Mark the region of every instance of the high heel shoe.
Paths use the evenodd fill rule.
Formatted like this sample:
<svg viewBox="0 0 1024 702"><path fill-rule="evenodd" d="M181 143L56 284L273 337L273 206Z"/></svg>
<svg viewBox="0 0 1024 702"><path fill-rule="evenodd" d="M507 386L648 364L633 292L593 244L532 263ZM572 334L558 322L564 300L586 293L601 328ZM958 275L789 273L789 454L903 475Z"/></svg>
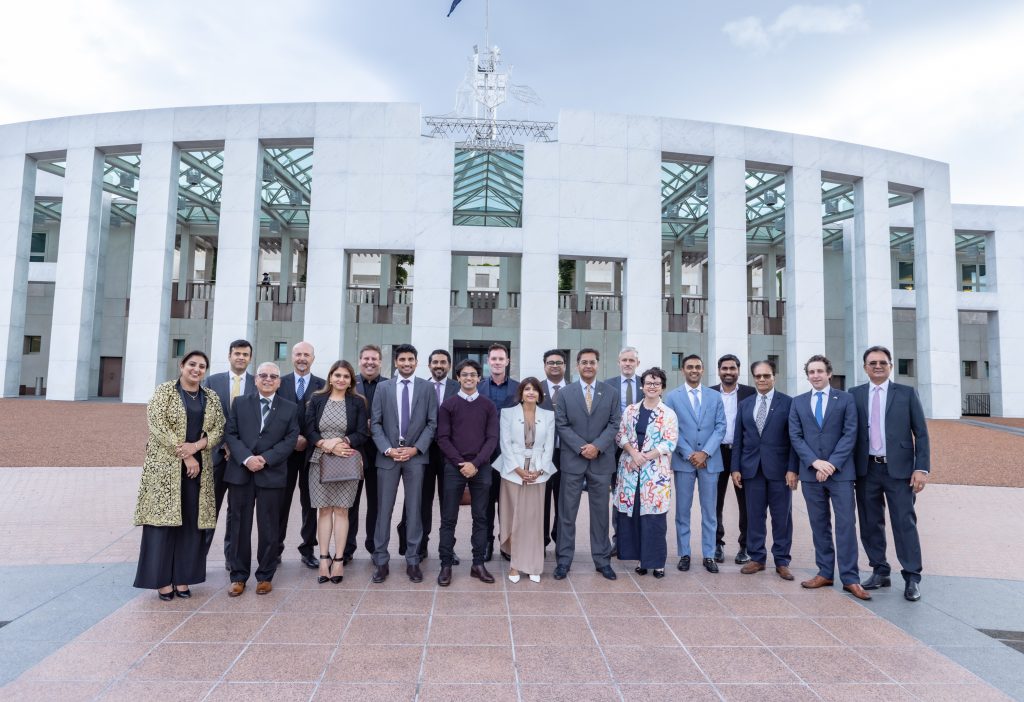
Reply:
<svg viewBox="0 0 1024 702"><path fill-rule="evenodd" d="M172 588L169 592L165 593L158 592L158 596L161 601L172 601L175 595L173 585Z"/></svg>
<svg viewBox="0 0 1024 702"><path fill-rule="evenodd" d="M342 582L345 575L341 574L339 575L330 575L330 581L334 584L338 584ZM333 564L339 564L343 567L343 559L334 559L331 565L331 570L333 570Z"/></svg>
<svg viewBox="0 0 1024 702"><path fill-rule="evenodd" d="M648 573L648 569L638 566L633 570L639 575L645 575Z"/></svg>
<svg viewBox="0 0 1024 702"><path fill-rule="evenodd" d="M529 577L530 581L534 583L539 583L542 577L538 574L531 574Z"/></svg>
<svg viewBox="0 0 1024 702"><path fill-rule="evenodd" d="M320 564L327 562L328 568L328 572L333 564L333 560L332 555L329 554L325 555L320 555ZM327 583L330 579L330 575L319 575L317 579L317 584L323 584Z"/></svg>
<svg viewBox="0 0 1024 702"><path fill-rule="evenodd" d="M178 597L184 599L188 599L192 596L190 590L187 586L184 590L178 590L176 587L174 590L174 594Z"/></svg>
<svg viewBox="0 0 1024 702"><path fill-rule="evenodd" d="M665 570L666 569L663 568L659 569L655 569L653 570L653 574L654 578L659 578L657 579L664 578L665 576Z"/></svg>
<svg viewBox="0 0 1024 702"><path fill-rule="evenodd" d="M511 572L508 576L509 581L515 584L519 582L521 577L518 573L512 574Z"/></svg>

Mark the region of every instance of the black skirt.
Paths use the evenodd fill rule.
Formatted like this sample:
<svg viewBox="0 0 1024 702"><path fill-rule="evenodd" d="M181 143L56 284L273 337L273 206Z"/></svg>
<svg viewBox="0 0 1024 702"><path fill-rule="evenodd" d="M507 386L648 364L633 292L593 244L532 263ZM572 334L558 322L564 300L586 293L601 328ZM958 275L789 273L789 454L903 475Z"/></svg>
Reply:
<svg viewBox="0 0 1024 702"><path fill-rule="evenodd" d="M185 466L182 461L181 473L182 525L173 527L144 525L142 535L137 572L133 587L148 589L157 589L172 585L188 585L205 582L206 577L206 552L203 535L198 526L199 515L200 475L195 478L187 478Z"/></svg>

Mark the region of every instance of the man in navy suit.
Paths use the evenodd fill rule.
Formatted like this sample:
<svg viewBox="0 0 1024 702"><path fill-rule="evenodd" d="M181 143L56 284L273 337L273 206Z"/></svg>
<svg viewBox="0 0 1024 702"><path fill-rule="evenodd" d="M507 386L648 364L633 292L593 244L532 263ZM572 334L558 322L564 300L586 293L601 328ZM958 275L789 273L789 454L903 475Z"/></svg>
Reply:
<svg viewBox="0 0 1024 702"><path fill-rule="evenodd" d="M209 375L205 385L216 392L221 403L224 417L229 418L231 414L231 408L237 395L257 395L254 376L246 370L252 358L252 347L250 342L244 339L237 339L229 345L229 371ZM216 512L218 516L229 485L223 480L227 462L227 446L223 441L212 448ZM225 569L230 570L231 535L237 528L237 518L228 506L224 543ZM205 536L205 547L207 555L212 544L215 530L207 530Z"/></svg>
<svg viewBox="0 0 1024 702"><path fill-rule="evenodd" d="M852 388L858 415L858 436L855 457L857 469L856 490L861 540L873 571L871 576L861 584L867 590L890 586L890 566L886 557L885 510L888 505L897 555L905 582L904 597L909 601L919 601L922 562L915 508L916 495L927 483L930 467L930 442L922 405L914 388L891 382L892 360L890 351L884 346L874 346L864 351L863 360L869 382Z"/></svg>
<svg viewBox="0 0 1024 702"><path fill-rule="evenodd" d="M764 570L767 558L766 543L767 534L766 521L770 510L772 525L772 552L776 573L784 580L790 581L795 579L790 570L792 537L792 491L796 489L798 481L798 463L789 438L789 415L793 398L774 389L775 367L771 361L754 362L751 368L756 387L752 396L740 402L736 413L731 461L731 476L738 493L744 496L747 516L746 545L750 559L739 572L753 574Z"/></svg>
<svg viewBox="0 0 1024 702"><path fill-rule="evenodd" d="M242 595L251 570L251 535L255 508L258 534L256 592L261 595L272 591L271 581L277 568L277 550L280 543L279 528L284 489L287 482L288 460L299 434L298 405L280 396L280 370L274 363L262 363L256 375L258 395L244 395L236 399L226 426L225 439L231 452L224 479L229 483L229 509L237 515L237 527L232 536L230 597Z"/></svg>
<svg viewBox="0 0 1024 702"><path fill-rule="evenodd" d="M799 458L799 472L811 529L818 572L815 577L801 583L804 588L813 589L832 585L837 558L843 589L862 600L872 599L859 583L854 487L856 471L853 455L857 437L857 414L851 394L829 387L833 369L830 360L822 355L814 355L805 363L804 370L813 390L793 398L789 418L789 432L793 448ZM835 541L833 545L830 504L835 516Z"/></svg>
<svg viewBox="0 0 1024 702"><path fill-rule="evenodd" d="M315 359L314 347L303 340L293 346L291 356L293 372L282 377L279 395L298 405L301 432L296 441L295 448L288 460L288 479L283 496L284 502L281 516L279 558L283 553L289 515L296 484L299 488L301 513L300 543L298 549L302 563L310 568L317 568L320 562L313 552L316 545L317 511L311 507L306 466L311 450L305 437L306 429L302 427L305 417L305 407L310 396L325 385L325 380L311 374L311 367Z"/></svg>
<svg viewBox="0 0 1024 702"><path fill-rule="evenodd" d="M719 570L714 557L717 528L716 509L718 476L724 469L722 458L719 448L726 431L726 421L724 407L719 393L701 385L703 370L702 358L692 353L682 360L685 383L667 394L664 401L676 414L679 426L679 440L672 461L676 491L675 519L677 540L678 570L687 571L690 567L690 519L695 483L699 492L701 519L701 545L704 567L709 572L718 574Z"/></svg>

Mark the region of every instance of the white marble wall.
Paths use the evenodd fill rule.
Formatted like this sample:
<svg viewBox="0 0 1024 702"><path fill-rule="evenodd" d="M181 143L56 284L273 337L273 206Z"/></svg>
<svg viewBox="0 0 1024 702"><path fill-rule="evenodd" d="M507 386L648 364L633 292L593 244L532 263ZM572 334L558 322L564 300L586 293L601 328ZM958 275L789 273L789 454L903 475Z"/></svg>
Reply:
<svg viewBox="0 0 1024 702"><path fill-rule="evenodd" d="M24 134L21 129L4 128L0 133L0 235L0 381L0 391L3 397L11 397L19 394L27 298L30 241L32 228L36 167L35 160L26 157L23 151ZM16 138L21 135L21 150Z"/></svg>
<svg viewBox="0 0 1024 702"><path fill-rule="evenodd" d="M867 347L881 345L892 350L893 337L890 234L889 230L888 181L883 174L876 173L862 178L855 182L854 201L853 249L855 275L854 302L854 334L849 344L852 358L860 358ZM853 363L855 385L867 380L862 364Z"/></svg>

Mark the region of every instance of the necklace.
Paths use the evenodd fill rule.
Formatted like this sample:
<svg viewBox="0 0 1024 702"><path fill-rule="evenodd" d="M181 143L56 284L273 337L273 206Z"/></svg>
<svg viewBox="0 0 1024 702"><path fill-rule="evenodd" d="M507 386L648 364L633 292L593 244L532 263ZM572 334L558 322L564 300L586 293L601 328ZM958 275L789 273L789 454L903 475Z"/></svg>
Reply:
<svg viewBox="0 0 1024 702"><path fill-rule="evenodd" d="M182 389L188 397L190 397L193 401L197 400L201 391L200 389L197 389L195 393L191 393L181 385Z"/></svg>

